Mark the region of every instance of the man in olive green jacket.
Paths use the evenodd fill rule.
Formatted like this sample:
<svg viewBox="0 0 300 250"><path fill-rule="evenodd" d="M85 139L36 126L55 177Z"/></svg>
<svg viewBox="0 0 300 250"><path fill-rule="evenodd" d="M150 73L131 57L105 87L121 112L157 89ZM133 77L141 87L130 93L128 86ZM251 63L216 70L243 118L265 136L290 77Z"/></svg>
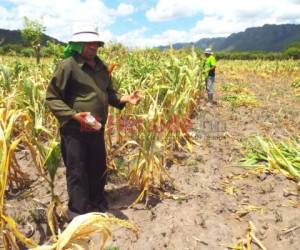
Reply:
<svg viewBox="0 0 300 250"><path fill-rule="evenodd" d="M108 208L104 194L104 188L106 181L106 155L104 139L104 128L107 120L108 112L108 106L110 105L119 109L123 109L126 103L134 104L138 104L140 100L139 92L135 90L132 94L119 98L116 92L113 88L111 78L107 67L97 55L97 49L103 44L100 39L97 28L90 26L82 26L76 31L65 50L65 55L66 59L62 61L56 70L49 84L46 95L46 103L50 109L57 118L60 124L61 148L63 158L66 169L67 187L69 198L68 209L70 219L77 215L93 211L103 211Z"/></svg>

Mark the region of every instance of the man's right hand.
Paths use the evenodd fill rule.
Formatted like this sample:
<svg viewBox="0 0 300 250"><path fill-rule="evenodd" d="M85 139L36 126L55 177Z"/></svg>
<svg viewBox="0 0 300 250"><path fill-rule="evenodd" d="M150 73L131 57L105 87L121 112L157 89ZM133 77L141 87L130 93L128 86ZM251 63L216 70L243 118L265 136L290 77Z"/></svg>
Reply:
<svg viewBox="0 0 300 250"><path fill-rule="evenodd" d="M87 125L86 116L87 116L91 113L89 112L78 112L80 113L76 113L75 116L74 114L72 118L75 120L76 120L82 124L82 123Z"/></svg>
<svg viewBox="0 0 300 250"><path fill-rule="evenodd" d="M73 119L77 120L81 125L81 129L84 130L86 129L90 131L90 130L98 131L102 128L101 123L99 123L95 118L94 122L90 123L87 119L87 115L88 116L92 113L88 112L79 112L73 116Z"/></svg>

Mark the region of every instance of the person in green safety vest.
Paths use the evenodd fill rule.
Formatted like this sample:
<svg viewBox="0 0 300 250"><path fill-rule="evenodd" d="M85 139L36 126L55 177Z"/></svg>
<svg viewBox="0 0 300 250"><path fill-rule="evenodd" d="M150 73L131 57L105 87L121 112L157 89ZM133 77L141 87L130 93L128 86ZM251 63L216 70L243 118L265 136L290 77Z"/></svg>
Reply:
<svg viewBox="0 0 300 250"><path fill-rule="evenodd" d="M212 52L211 48L206 48L204 52L206 58L203 65L203 68L205 79L206 88L208 96L208 105L210 106L214 103L216 103L213 101L214 89L215 74L216 64L216 60L214 56L213 55L213 50Z"/></svg>

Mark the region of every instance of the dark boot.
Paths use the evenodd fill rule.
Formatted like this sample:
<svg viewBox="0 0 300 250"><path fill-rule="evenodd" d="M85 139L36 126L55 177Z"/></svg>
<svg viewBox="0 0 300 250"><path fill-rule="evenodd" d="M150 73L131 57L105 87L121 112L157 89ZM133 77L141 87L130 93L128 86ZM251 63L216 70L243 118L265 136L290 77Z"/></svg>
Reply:
<svg viewBox="0 0 300 250"><path fill-rule="evenodd" d="M213 94L210 94L209 92L208 97L208 102L212 104L213 102Z"/></svg>
<svg viewBox="0 0 300 250"><path fill-rule="evenodd" d="M69 209L67 211L67 219L69 224L75 217L81 215L78 213L74 212Z"/></svg>

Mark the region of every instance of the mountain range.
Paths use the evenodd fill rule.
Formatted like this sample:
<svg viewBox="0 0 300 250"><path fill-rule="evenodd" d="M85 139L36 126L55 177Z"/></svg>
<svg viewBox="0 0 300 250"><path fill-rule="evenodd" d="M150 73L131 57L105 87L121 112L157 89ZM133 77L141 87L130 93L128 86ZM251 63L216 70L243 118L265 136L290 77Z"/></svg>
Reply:
<svg viewBox="0 0 300 250"><path fill-rule="evenodd" d="M290 42L300 41L300 24L289 24L275 25L267 24L261 27L257 27L247 28L245 31L231 34L227 37L205 38L199 40L199 41L188 43L177 43L172 45L174 49L179 49L194 46L203 49L210 47L214 50L219 51L280 51L286 48ZM10 30L0 29L0 45L11 44L22 44L21 32L18 30ZM42 43L43 45L48 40L63 44L56 39L46 35L44 35ZM159 49L164 49L170 46L160 46Z"/></svg>
<svg viewBox="0 0 300 250"><path fill-rule="evenodd" d="M1 45L14 44L23 44L23 42L20 30L12 30L0 29L0 47ZM62 44L63 43L58 40L45 34L44 34L42 38L42 45L45 45L47 41L51 41L53 42Z"/></svg>
<svg viewBox="0 0 300 250"><path fill-rule="evenodd" d="M242 32L234 33L227 37L207 38L203 38L198 41L190 43L177 43L172 45L174 49L179 49L194 46L203 49L210 47L214 50L219 51L280 51L284 49L292 42L300 41L300 24L291 24L273 25L267 24L261 27L256 27L248 28ZM164 49L170 46L160 46L159 49Z"/></svg>

